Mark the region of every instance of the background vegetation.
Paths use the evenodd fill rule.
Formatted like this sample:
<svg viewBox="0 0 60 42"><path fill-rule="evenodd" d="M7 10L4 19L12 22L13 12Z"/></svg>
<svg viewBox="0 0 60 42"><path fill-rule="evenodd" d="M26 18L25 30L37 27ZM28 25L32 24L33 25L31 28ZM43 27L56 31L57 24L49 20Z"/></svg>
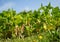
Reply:
<svg viewBox="0 0 60 42"><path fill-rule="evenodd" d="M43 6L42 3L40 8L38 8L38 10L31 11L33 10L27 11L23 11L19 13L16 13L16 11L12 9L13 10L9 9L6 11L5 10L0 13L0 42L4 41L9 42L60 42L60 11L59 7L52 7L49 2L48 6ZM23 35L21 36L25 36L23 38L17 37L16 36L14 30L17 25L18 25L18 26L20 29L19 28L20 32L19 33ZM20 30L23 26L24 24L24 30ZM9 33L11 34L8 34ZM8 39L9 38L11 39ZM19 38L20 38L20 39L19 40Z"/></svg>

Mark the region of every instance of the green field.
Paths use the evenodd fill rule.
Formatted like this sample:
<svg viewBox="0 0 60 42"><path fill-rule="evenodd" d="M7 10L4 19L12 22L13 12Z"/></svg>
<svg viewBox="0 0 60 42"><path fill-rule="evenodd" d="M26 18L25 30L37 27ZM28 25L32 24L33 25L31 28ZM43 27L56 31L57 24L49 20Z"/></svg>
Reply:
<svg viewBox="0 0 60 42"><path fill-rule="evenodd" d="M41 7L36 10L32 11L33 10L27 11L25 11L25 10L21 12L17 13L16 12L16 11L12 9L4 10L1 12L0 13L0 42L60 42L60 11L59 7L52 7L50 4L50 2L47 6L43 6L41 3Z"/></svg>

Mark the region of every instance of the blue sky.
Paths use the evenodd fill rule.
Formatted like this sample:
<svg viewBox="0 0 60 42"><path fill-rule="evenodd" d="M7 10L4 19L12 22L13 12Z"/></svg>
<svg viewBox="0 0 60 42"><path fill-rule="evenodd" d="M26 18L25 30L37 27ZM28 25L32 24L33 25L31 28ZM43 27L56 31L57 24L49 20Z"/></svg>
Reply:
<svg viewBox="0 0 60 42"><path fill-rule="evenodd" d="M60 0L0 0L0 12L4 10L6 10L10 8L12 8L18 12L25 10L28 10L26 11L30 10L34 10L39 8L41 4L41 3L45 6L46 4L47 6L50 1L51 5L55 7L55 6L59 6L60 8Z"/></svg>

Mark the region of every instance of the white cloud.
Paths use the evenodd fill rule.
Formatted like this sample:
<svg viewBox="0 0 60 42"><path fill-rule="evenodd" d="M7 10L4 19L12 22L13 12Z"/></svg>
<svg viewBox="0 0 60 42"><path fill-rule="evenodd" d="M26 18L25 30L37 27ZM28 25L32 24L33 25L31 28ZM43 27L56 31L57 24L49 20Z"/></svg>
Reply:
<svg viewBox="0 0 60 42"><path fill-rule="evenodd" d="M31 10L31 8L27 7L25 7L24 10L27 11Z"/></svg>
<svg viewBox="0 0 60 42"><path fill-rule="evenodd" d="M5 3L4 5L0 6L0 11L6 10L13 7L15 4L11 2L7 2L9 3Z"/></svg>

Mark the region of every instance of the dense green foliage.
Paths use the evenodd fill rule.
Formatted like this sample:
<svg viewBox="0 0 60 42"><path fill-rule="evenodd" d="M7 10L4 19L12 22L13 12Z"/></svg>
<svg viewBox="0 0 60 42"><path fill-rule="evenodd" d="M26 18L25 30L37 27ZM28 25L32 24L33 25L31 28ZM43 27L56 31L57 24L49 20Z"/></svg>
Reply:
<svg viewBox="0 0 60 42"><path fill-rule="evenodd" d="M47 42L49 41L50 42L56 42L54 41L59 42L60 38L60 11L59 7L52 7L49 2L48 6L45 6L41 5L41 7L37 10L31 11L33 10L27 11L23 11L19 13L15 13L17 12L15 10L11 10L9 9L6 11L2 11L0 14L0 35L1 33L0 37L3 38L7 37L6 36L6 33L9 31L13 32L12 33L12 37L14 37L14 29L17 24L20 28L23 24L25 25L24 29L25 27L23 35L31 36L34 35L42 35L43 37L43 39L47 40ZM47 39L45 39L45 38L46 38Z"/></svg>

